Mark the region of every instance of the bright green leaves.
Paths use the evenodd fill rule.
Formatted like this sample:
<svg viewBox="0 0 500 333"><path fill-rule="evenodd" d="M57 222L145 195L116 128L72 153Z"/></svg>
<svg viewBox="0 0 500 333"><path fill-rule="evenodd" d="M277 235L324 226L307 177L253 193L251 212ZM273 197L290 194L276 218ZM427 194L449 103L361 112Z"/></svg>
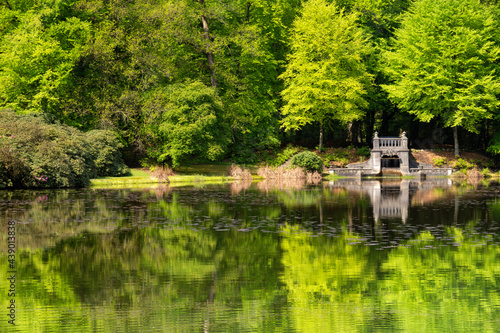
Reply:
<svg viewBox="0 0 500 333"><path fill-rule="evenodd" d="M69 76L81 52L83 46L88 40L91 28L89 23L84 22L75 17L58 21L55 10L43 7L39 9L22 12L10 11L10 15L1 15L3 19L11 18L7 23L4 19L2 24L7 32L1 36L0 47L0 105L31 112L46 112L53 113L59 111L62 93L70 84ZM5 14L8 9L1 9Z"/></svg>
<svg viewBox="0 0 500 333"><path fill-rule="evenodd" d="M416 115L422 121L427 122L436 117L441 118L445 126L450 127L460 126L472 132L477 132L477 127L483 120L492 118L494 112L500 104L496 96L500 93L500 81L498 77L498 61L500 54L498 28L493 16L484 5L475 0L448 0L442 1L424 0L415 3L403 20L401 28L396 32L392 51L385 52L386 73L394 80L394 84L383 86L391 99L402 109Z"/></svg>
<svg viewBox="0 0 500 333"><path fill-rule="evenodd" d="M173 84L155 91L148 97L145 103L145 115L144 119L145 125L144 133L148 155L160 162L171 161L174 167L179 166L181 162L197 156L213 161L219 160L226 152L229 142L229 128L224 126L222 110L222 104L214 88L208 87L198 81L188 81L184 83Z"/></svg>
<svg viewBox="0 0 500 333"><path fill-rule="evenodd" d="M369 86L371 79L363 63L363 58L368 52L368 47L360 29L356 25L356 16L352 14L346 14L334 5L322 0L311 0L303 6L302 16L295 21L291 39L291 52L286 70L281 76L285 83L285 88L282 93L283 98L286 103L282 110L284 117L282 125L286 130L299 129L306 124L316 122L322 124L329 120L337 120L344 124L360 118L363 114L363 109L366 105L365 96L367 86Z"/></svg>

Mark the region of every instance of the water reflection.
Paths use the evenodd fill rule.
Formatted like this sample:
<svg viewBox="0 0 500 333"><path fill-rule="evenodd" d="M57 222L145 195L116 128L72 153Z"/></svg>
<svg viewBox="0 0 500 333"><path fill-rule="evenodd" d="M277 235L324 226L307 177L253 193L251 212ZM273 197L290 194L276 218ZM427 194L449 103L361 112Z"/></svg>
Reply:
<svg viewBox="0 0 500 333"><path fill-rule="evenodd" d="M345 179L329 182L329 188L342 188L352 192L361 192L368 195L373 209L373 217L375 221L386 218L400 218L404 224L407 221L409 208L411 203L418 203L422 204L423 202L430 203L435 200L440 199L440 197L435 195L436 191L443 190L451 188L453 184L451 180L446 178L441 179L413 180L408 179L398 180L385 180L383 181L377 180Z"/></svg>
<svg viewBox="0 0 500 333"><path fill-rule="evenodd" d="M17 221L17 325L14 331L5 320L0 321L0 331L47 332L315 332L403 331L408 332L498 332L500 313L500 207L498 187L483 188L457 187L444 180L437 183L404 181L400 182L328 183L324 185L280 188L244 183L222 186L113 190L22 191L0 192L0 222ZM0 252L0 294L7 295L8 288L6 252ZM0 243L6 244L6 233L1 233ZM6 307L9 300L3 296L1 305Z"/></svg>

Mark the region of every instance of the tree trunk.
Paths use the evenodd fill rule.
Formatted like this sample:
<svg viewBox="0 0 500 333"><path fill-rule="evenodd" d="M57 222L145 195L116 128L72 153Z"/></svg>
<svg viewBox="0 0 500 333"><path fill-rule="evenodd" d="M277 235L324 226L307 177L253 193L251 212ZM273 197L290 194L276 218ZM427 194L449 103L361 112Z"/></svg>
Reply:
<svg viewBox="0 0 500 333"><path fill-rule="evenodd" d="M323 143L323 125L324 124L320 123L320 127L319 144L319 153L323 152L322 151Z"/></svg>
<svg viewBox="0 0 500 333"><path fill-rule="evenodd" d="M354 128L353 130L353 125L354 123L352 122L348 124L348 140L352 143L354 135L353 132Z"/></svg>
<svg viewBox="0 0 500 333"><path fill-rule="evenodd" d="M204 37L206 41L205 54L207 59L208 67L210 75L210 80L212 87L217 87L217 81L215 76L214 63L214 58L213 53L210 49L211 43L210 39L208 22L205 16L206 15L201 15L202 24L204 33ZM203 0L198 0L198 2L203 6L201 7L205 8L205 1Z"/></svg>
<svg viewBox="0 0 500 333"><path fill-rule="evenodd" d="M453 127L454 145L454 155L458 157L459 155L460 157L459 150L458 131L458 127L456 126L454 127Z"/></svg>
<svg viewBox="0 0 500 333"><path fill-rule="evenodd" d="M349 136L349 140L353 145L357 145L357 144L362 142L361 133L361 123L358 121L353 121L351 124L350 122L348 126Z"/></svg>
<svg viewBox="0 0 500 333"><path fill-rule="evenodd" d="M246 7L246 22L248 23L250 19L250 13L251 3L249 2L247 2Z"/></svg>
<svg viewBox="0 0 500 333"><path fill-rule="evenodd" d="M368 118L366 123L365 121L365 132L366 134L365 139L365 143L366 145L370 145L371 143L374 131L375 117L375 113L374 111L370 111L368 114Z"/></svg>

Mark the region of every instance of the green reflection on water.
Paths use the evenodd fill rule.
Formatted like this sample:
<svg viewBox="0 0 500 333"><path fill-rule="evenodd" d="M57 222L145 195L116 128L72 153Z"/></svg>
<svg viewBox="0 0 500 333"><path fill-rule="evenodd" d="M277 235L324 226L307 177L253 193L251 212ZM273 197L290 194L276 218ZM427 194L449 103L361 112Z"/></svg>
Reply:
<svg viewBox="0 0 500 333"><path fill-rule="evenodd" d="M460 200L428 210L428 196L423 191L412 196L420 202L409 215L414 224L406 226L395 220L373 221L368 195L340 188L316 188L275 190L250 188L231 192L229 188L209 187L205 189L108 190L90 191L5 192L0 194L0 207L4 213L2 224L12 218L20 222L17 226L16 332L144 332L148 331L169 332L390 332L499 332L500 311L498 221L489 219L486 206L494 217L497 202L476 195L473 202L466 201L462 190ZM8 289L6 252L0 258L0 294L7 295ZM431 190L432 195L443 201L451 194L448 190ZM451 208L460 212L446 220L429 221L429 216L443 218ZM11 329L6 320L1 320L0 331ZM10 297L2 297L2 306L6 310ZM2 233L1 242L6 245L6 236Z"/></svg>
<svg viewBox="0 0 500 333"><path fill-rule="evenodd" d="M331 239L311 237L309 232L287 227L282 244L284 251L283 261L285 266L283 278L288 290L295 326L300 332L355 332L369 330L412 332L499 332L500 297L498 283L500 279L500 267L498 263L500 248L496 245L484 245L484 237L465 235L461 228L449 227L445 237L455 238L456 246L444 246L427 231L390 250L382 252L366 246L356 236L344 231L339 237Z"/></svg>

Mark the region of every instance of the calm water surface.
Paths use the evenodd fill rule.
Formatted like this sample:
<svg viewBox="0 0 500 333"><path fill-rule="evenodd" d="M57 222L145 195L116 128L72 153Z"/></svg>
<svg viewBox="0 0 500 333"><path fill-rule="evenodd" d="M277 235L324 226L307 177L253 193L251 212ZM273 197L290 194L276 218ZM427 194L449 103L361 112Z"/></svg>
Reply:
<svg viewBox="0 0 500 333"><path fill-rule="evenodd" d="M454 185L448 179L434 181L340 181L311 186L301 184L239 183L218 186L139 189L100 189L33 191L0 191L0 218L2 222L0 268L1 332L427 332L500 332L500 185ZM15 222L15 269L9 268L7 228L9 222ZM8 323L11 300L15 302L15 327ZM15 272L15 296L8 296L12 285L8 278Z"/></svg>

